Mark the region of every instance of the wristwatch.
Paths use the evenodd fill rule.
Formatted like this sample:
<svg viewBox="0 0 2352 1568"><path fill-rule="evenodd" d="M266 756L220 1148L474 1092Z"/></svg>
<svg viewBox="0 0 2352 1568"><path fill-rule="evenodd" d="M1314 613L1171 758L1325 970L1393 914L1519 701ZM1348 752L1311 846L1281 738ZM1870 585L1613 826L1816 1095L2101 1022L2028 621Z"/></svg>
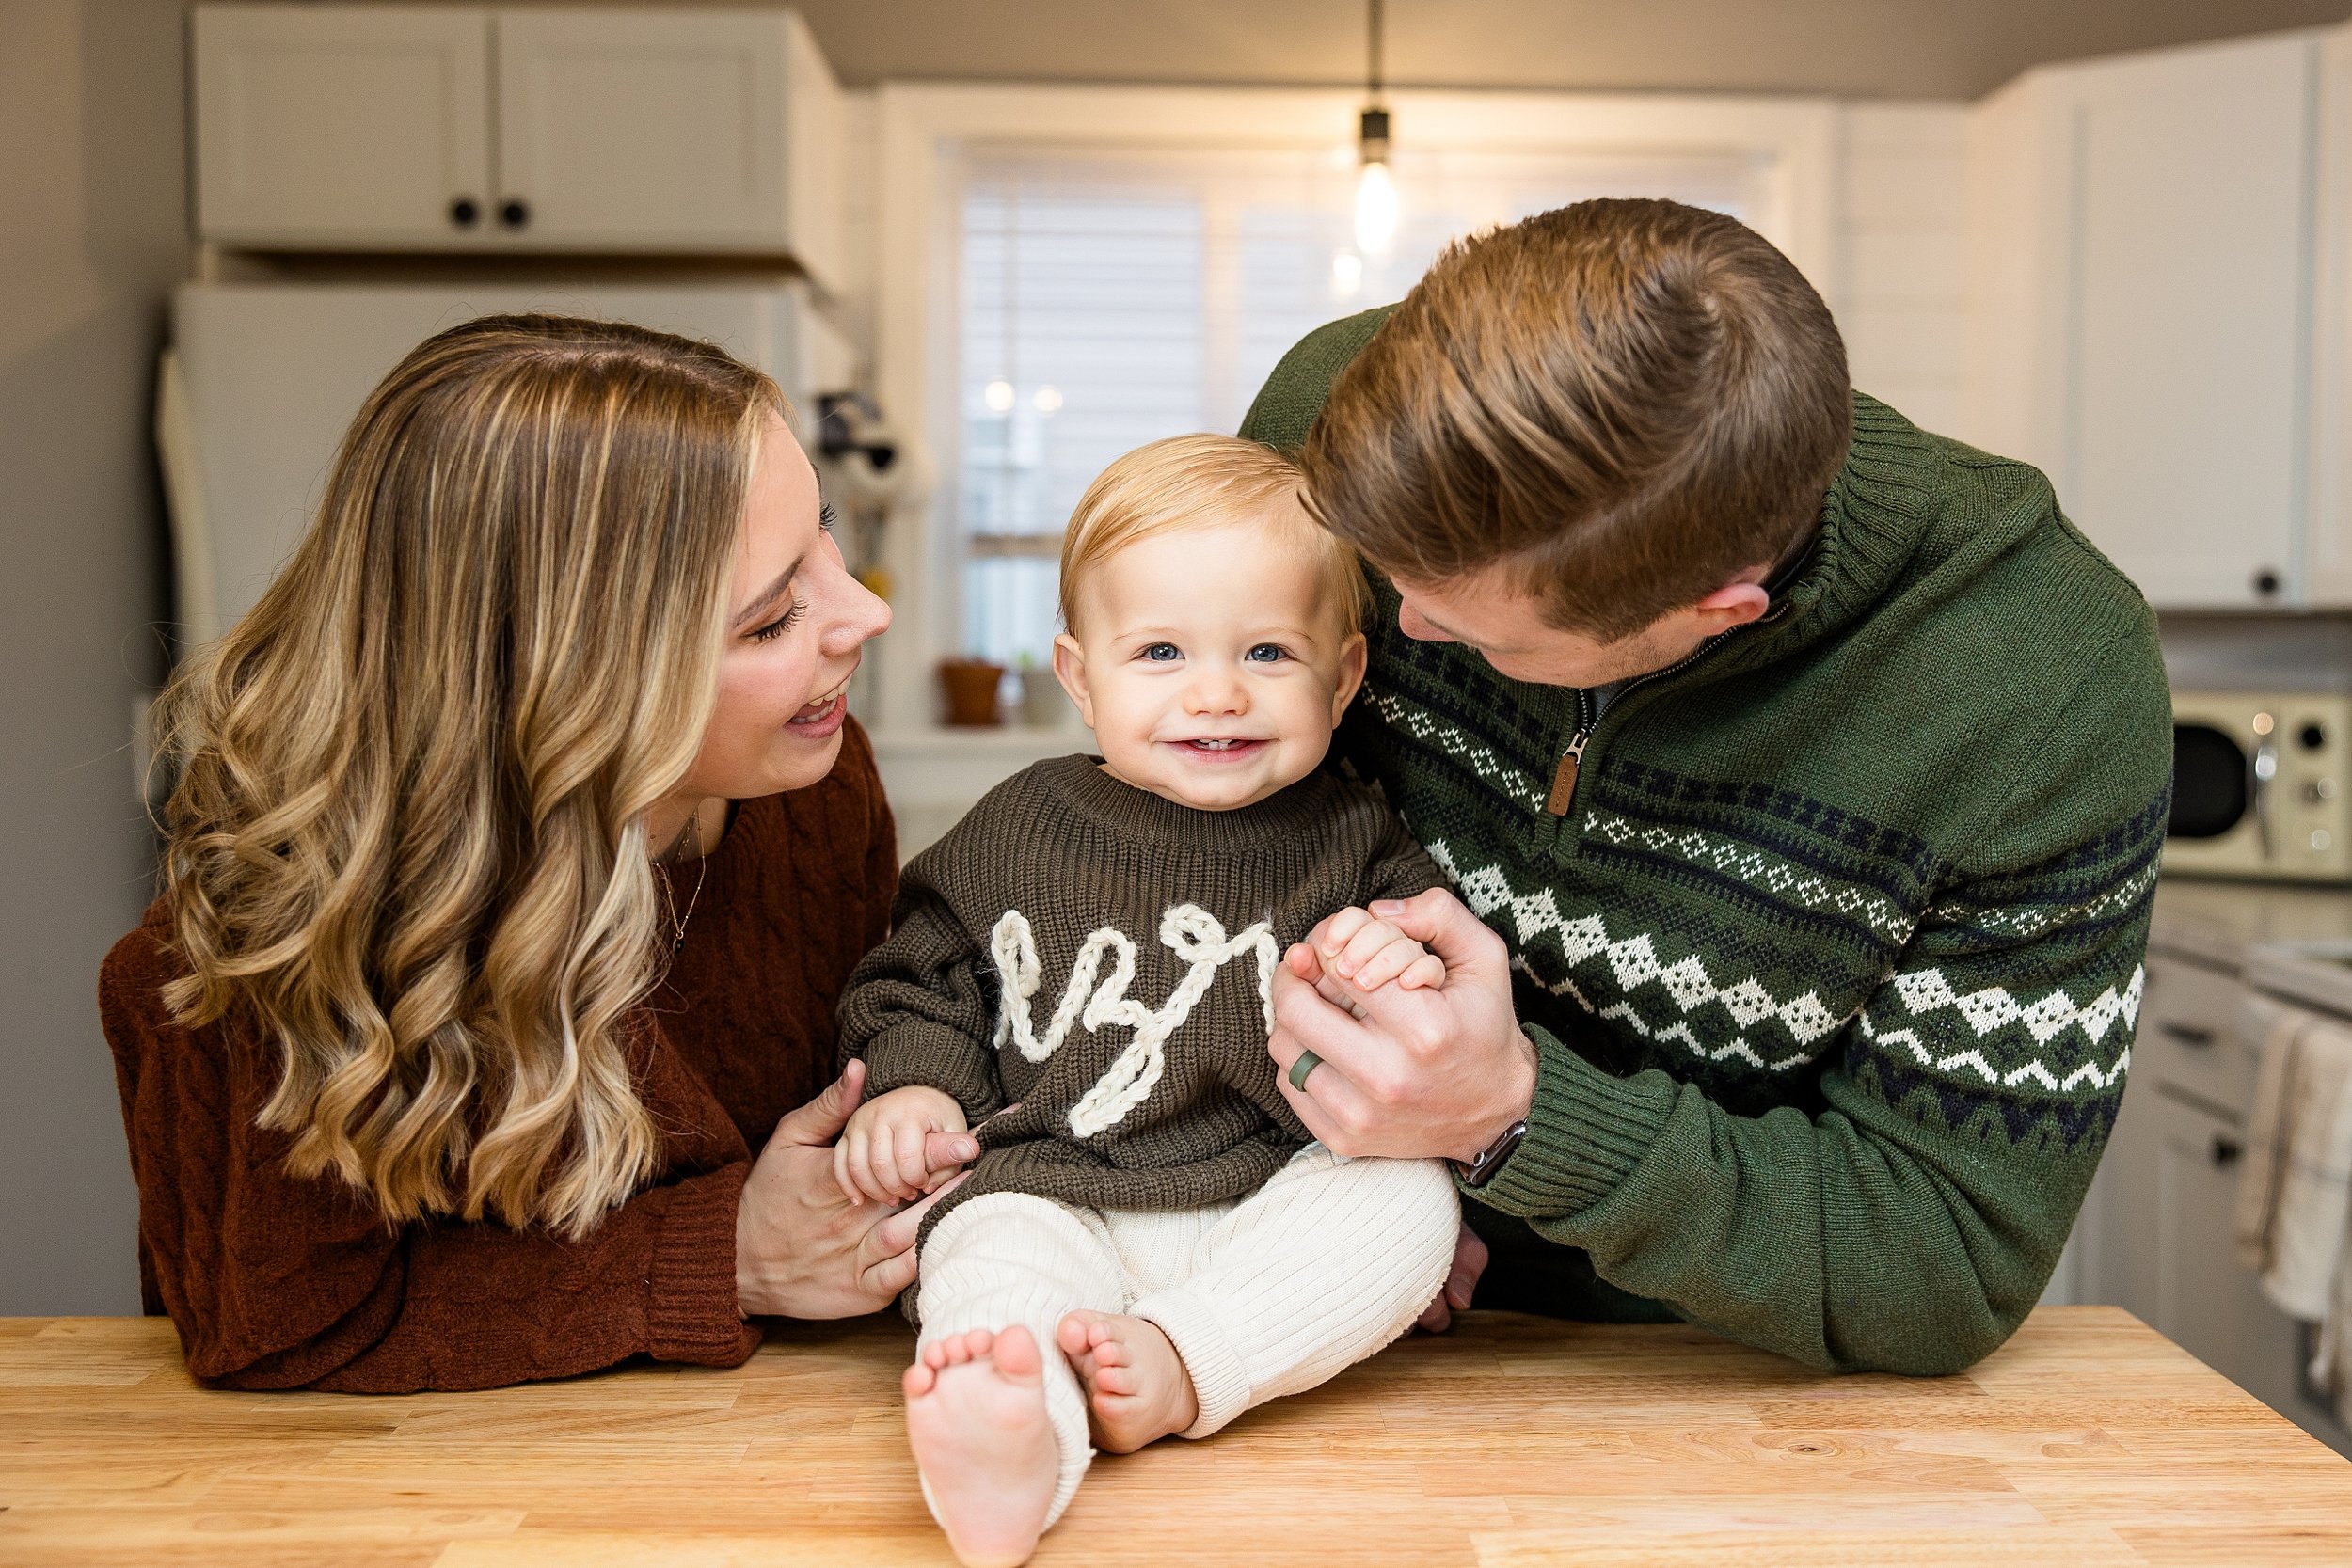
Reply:
<svg viewBox="0 0 2352 1568"><path fill-rule="evenodd" d="M1528 1131L1528 1122L1523 1117L1510 1125L1497 1138L1467 1164L1457 1160L1449 1161L1462 1184L1471 1188L1483 1187L1509 1158L1524 1138Z"/></svg>

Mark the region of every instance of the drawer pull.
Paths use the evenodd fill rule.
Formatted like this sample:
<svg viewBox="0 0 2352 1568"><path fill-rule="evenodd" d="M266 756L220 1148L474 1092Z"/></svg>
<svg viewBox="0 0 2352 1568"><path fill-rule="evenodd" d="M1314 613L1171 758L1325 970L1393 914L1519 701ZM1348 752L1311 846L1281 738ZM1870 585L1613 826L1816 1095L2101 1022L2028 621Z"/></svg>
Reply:
<svg viewBox="0 0 2352 1568"><path fill-rule="evenodd" d="M2160 1025L2163 1033L2183 1044L2197 1048L2205 1048L2215 1043L2216 1036L2213 1030L2175 1022L2166 1022Z"/></svg>
<svg viewBox="0 0 2352 1568"><path fill-rule="evenodd" d="M2225 1133L2216 1133L2212 1141L2211 1155L2213 1164L2217 1168L2228 1168L2235 1164L2243 1155L2243 1147L2238 1140Z"/></svg>

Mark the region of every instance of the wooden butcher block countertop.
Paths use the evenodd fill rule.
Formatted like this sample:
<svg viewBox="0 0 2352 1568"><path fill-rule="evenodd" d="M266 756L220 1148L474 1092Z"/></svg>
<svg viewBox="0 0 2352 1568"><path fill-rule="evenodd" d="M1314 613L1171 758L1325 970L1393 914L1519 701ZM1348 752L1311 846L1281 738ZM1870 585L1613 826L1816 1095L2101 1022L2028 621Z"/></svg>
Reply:
<svg viewBox="0 0 2352 1568"><path fill-rule="evenodd" d="M2005 1568L2157 1563L2352 1563L2352 1466L2120 1309L2069 1307L2039 1310L2008 1347L1965 1374L1935 1380L1823 1375L1687 1328L1572 1325L1504 1314L1472 1314L1449 1336L1413 1338L1316 1392L1256 1411L1216 1438L1100 1460L1038 1563L1508 1565L1987 1563ZM0 1320L0 1564L439 1565L443 1567L947 1563L919 1498L901 1426L897 1382L912 1338L896 1320L777 1326L755 1360L733 1372L645 1366L566 1383L408 1398L207 1392L189 1382L168 1324L159 1319Z"/></svg>

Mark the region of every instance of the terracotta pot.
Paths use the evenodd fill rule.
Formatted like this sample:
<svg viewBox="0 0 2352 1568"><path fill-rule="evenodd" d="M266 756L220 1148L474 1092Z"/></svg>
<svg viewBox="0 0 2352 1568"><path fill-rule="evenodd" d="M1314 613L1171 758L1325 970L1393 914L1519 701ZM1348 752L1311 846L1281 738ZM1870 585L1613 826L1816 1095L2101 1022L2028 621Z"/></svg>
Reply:
<svg viewBox="0 0 2352 1568"><path fill-rule="evenodd" d="M938 669L946 699L946 722L951 726L983 727L1000 726L1004 721L999 693L1007 668L998 664L978 660L953 659L942 661Z"/></svg>

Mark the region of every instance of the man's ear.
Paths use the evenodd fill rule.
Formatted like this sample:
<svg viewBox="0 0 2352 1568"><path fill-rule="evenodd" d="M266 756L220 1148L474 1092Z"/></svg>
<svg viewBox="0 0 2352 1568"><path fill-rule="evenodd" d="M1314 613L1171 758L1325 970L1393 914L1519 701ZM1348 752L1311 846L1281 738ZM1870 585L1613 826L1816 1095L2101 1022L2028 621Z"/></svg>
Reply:
<svg viewBox="0 0 2352 1568"><path fill-rule="evenodd" d="M1053 648L1053 668L1057 679L1079 712L1088 729L1095 728L1082 647L1071 634L1064 633L1057 636Z"/></svg>
<svg viewBox="0 0 2352 1568"><path fill-rule="evenodd" d="M1759 619L1770 610L1770 593L1760 583L1737 581L1718 590L1696 602L1690 610L1697 628L1708 639Z"/></svg>
<svg viewBox="0 0 2352 1568"><path fill-rule="evenodd" d="M1360 631L1349 635L1341 651L1338 685L1333 697L1331 724L1336 729L1345 710L1360 688L1366 673L1368 657L1368 641Z"/></svg>

